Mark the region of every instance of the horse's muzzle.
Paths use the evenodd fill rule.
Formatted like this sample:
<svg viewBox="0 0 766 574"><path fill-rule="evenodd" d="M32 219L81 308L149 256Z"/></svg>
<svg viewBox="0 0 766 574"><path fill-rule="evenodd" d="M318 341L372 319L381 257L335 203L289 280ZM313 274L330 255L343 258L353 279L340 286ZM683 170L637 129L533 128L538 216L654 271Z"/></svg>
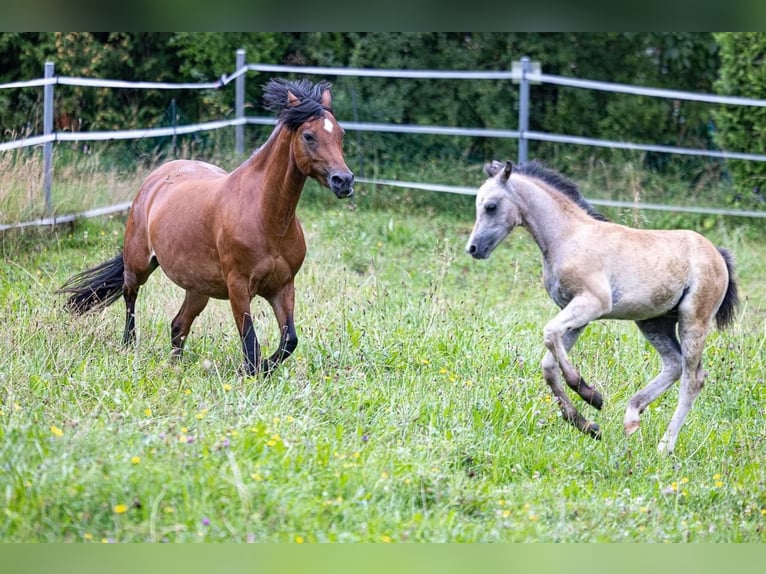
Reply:
<svg viewBox="0 0 766 574"><path fill-rule="evenodd" d="M354 174L350 172L333 172L328 179L328 186L338 198L347 198L353 196L354 192L353 188L354 180Z"/></svg>

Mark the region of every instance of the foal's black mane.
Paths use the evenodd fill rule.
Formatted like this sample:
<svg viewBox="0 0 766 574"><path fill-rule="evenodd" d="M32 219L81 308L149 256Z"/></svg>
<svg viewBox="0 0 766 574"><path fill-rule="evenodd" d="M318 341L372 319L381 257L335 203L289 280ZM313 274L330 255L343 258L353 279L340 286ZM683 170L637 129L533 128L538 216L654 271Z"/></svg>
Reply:
<svg viewBox="0 0 766 574"><path fill-rule="evenodd" d="M264 87L264 107L270 111L278 113L279 120L290 130L295 130L302 124L311 119L322 115L323 111L333 111L321 105L321 94L332 86L329 82L323 81L313 85L308 79L301 79L292 82L284 79L271 79ZM288 91L294 95L301 102L295 106L288 106Z"/></svg>
<svg viewBox="0 0 766 574"><path fill-rule="evenodd" d="M609 219L597 211L582 195L579 191L577 184L573 182L558 172L548 168L538 161L532 161L523 164L515 165L513 168L514 172L539 179L548 184L569 198L593 218L600 221L609 221Z"/></svg>

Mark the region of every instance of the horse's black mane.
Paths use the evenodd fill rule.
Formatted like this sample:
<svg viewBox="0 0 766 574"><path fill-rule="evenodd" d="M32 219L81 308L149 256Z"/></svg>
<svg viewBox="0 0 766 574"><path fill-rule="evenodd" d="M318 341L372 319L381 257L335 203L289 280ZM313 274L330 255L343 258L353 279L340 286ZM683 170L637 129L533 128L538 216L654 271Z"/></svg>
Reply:
<svg viewBox="0 0 766 574"><path fill-rule="evenodd" d="M323 92L331 87L330 82L322 81L315 84L306 79L300 79L292 82L282 79L273 79L263 86L264 92L263 100L265 108L278 114L279 121L283 123L288 129L293 130L297 128L302 124L311 119L322 115L325 110L332 112L332 110L323 106L321 102ZM295 106L288 106L288 91L294 95L301 102Z"/></svg>
<svg viewBox="0 0 766 574"><path fill-rule="evenodd" d="M578 188L577 184L573 182L558 172L548 168L538 161L534 160L523 164L514 165L513 170L520 174L539 179L550 185L562 193L573 201L594 219L602 221L609 221L609 219L600 213L583 197Z"/></svg>

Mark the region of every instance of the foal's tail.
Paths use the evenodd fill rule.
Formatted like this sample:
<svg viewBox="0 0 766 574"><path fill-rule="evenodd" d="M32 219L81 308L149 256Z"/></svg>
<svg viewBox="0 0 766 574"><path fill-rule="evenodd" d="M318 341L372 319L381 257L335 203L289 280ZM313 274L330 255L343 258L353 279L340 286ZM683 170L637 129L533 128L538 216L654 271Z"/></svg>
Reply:
<svg viewBox="0 0 766 574"><path fill-rule="evenodd" d="M71 277L56 293L72 293L64 307L75 315L81 315L89 311L111 305L122 295L124 262L122 252L114 258L92 268Z"/></svg>
<svg viewBox="0 0 766 574"><path fill-rule="evenodd" d="M730 325L734 320L737 308L739 304L738 286L734 277L734 258L731 252L724 248L717 248L725 261L729 277L727 290L723 300L716 314L716 322L718 329L723 329Z"/></svg>

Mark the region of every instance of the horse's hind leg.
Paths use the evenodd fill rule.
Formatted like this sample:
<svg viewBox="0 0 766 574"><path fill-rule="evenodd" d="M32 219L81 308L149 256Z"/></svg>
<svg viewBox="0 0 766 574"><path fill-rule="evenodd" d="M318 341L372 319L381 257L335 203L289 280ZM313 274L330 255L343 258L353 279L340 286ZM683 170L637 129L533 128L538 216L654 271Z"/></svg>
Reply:
<svg viewBox="0 0 766 574"><path fill-rule="evenodd" d="M681 344L681 352L683 356L683 366L679 393L678 404L667 429L658 445L658 452L669 454L673 452L681 426L692 407L704 384L704 380L707 374L702 367L702 352L714 310L707 314L701 313L691 319L680 313L679 318L679 336Z"/></svg>
<svg viewBox="0 0 766 574"><path fill-rule="evenodd" d="M560 381L560 366L554 354L548 350L542 362L543 377L558 401L564 419L580 431L597 439L601 436L600 428L597 424L587 420L579 413L567 394ZM562 340L565 350L569 351L576 341L582 329L568 331Z"/></svg>
<svg viewBox="0 0 766 574"><path fill-rule="evenodd" d="M675 333L677 320L672 317L666 316L648 320L635 321L644 336L657 351L661 357L662 367L661 373L645 387L631 397L626 410L624 420L624 431L628 436L639 428L640 422L640 415L645 409L650 404L662 394L682 375L682 360L681 349Z"/></svg>
<svg viewBox="0 0 766 574"><path fill-rule="evenodd" d="M130 265L127 255L125 255L125 265L123 283L123 297L126 307L126 314L125 327L123 337L123 344L127 345L133 343L135 339L135 306L140 286L144 284L150 275L157 267L156 259L150 259L148 267L141 269L137 271L135 267Z"/></svg>
<svg viewBox="0 0 766 574"><path fill-rule="evenodd" d="M182 355L183 347L193 322L206 306L210 297L191 291L187 290L184 301L179 311L171 322L171 332L172 358L178 358Z"/></svg>

